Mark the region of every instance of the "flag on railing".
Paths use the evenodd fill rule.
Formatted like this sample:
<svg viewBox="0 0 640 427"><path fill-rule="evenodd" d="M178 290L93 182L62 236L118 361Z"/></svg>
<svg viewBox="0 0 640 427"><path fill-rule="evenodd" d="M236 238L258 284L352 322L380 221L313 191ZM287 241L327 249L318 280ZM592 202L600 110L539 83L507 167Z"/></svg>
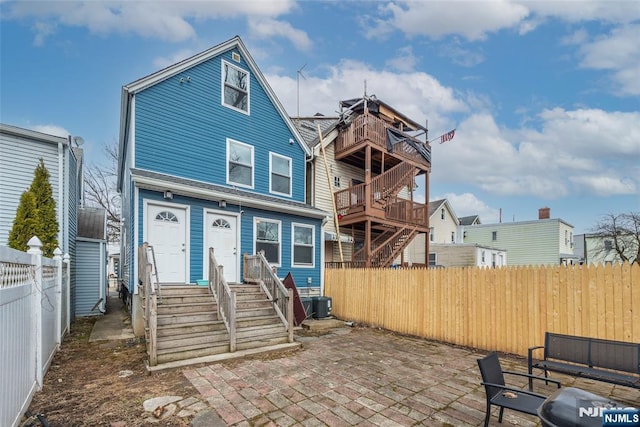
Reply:
<svg viewBox="0 0 640 427"><path fill-rule="evenodd" d="M455 129L452 130L442 135L441 134L440 140L441 138L440 144L444 143L453 139L455 134Z"/></svg>

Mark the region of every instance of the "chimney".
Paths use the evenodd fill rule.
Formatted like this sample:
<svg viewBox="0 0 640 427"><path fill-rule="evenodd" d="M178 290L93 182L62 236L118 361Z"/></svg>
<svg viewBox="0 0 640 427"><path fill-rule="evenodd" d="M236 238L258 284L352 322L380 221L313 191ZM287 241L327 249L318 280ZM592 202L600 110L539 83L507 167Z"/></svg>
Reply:
<svg viewBox="0 0 640 427"><path fill-rule="evenodd" d="M539 209L539 220L545 219L549 219L550 217L550 208L548 207L544 207Z"/></svg>

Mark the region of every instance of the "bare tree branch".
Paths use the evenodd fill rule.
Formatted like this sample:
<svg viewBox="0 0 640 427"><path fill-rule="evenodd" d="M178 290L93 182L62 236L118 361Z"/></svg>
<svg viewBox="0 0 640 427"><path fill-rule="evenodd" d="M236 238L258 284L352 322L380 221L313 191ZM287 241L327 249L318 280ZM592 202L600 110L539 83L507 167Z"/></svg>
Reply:
<svg viewBox="0 0 640 427"><path fill-rule="evenodd" d="M592 230L594 235L600 238L597 245L594 249L594 253L603 258L613 252L619 261L640 264L640 212L630 212L628 213L616 214L610 213L602 217L602 218Z"/></svg>
<svg viewBox="0 0 640 427"><path fill-rule="evenodd" d="M85 192L86 200L88 205L105 209L107 217L107 238L109 242L118 242L120 238L121 208L121 198L116 188L118 156L118 147L116 141L111 144L104 146L104 152L108 161L108 166L93 166L88 168L85 179Z"/></svg>

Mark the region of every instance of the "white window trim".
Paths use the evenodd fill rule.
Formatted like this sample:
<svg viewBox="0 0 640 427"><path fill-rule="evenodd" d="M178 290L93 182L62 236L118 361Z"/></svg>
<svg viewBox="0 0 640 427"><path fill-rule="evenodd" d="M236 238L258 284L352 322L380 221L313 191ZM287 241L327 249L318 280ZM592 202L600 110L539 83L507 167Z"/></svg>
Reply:
<svg viewBox="0 0 640 427"><path fill-rule="evenodd" d="M227 138L226 143L226 180L227 184L241 187L253 189L254 188L255 172L255 151L254 146L235 140ZM242 184L230 181L229 173L230 173L229 165L230 161L229 155L230 155L230 144L236 144L251 148L251 185Z"/></svg>
<svg viewBox="0 0 640 427"><path fill-rule="evenodd" d="M280 267L282 264L282 221L273 219L261 217L254 217L253 224L253 253L257 254L256 246L257 238L257 225L259 221L263 221L270 222L278 224L278 255L279 263L270 263L271 266Z"/></svg>
<svg viewBox="0 0 640 427"><path fill-rule="evenodd" d="M315 258L316 246L315 231L315 227L312 225L301 223L291 223L291 264L292 268L315 268ZM312 264L302 264L300 263L296 264L294 254L296 244L295 243L295 227L310 228L312 232L312 241L311 245L312 251ZM301 246L307 247L307 245L298 245Z"/></svg>
<svg viewBox="0 0 640 427"><path fill-rule="evenodd" d="M272 152L270 152L269 161L269 189L270 193L275 194L291 197L292 193L292 180L293 182L292 173L292 158L288 157ZM273 157L277 157L279 158L288 160L289 164L288 176L289 180L289 189L288 193L284 193L278 192L273 190L272 185L273 167L272 165Z"/></svg>
<svg viewBox="0 0 640 427"><path fill-rule="evenodd" d="M221 64L221 104L225 107L244 114L250 115L250 84L251 76L248 70L244 69L222 59ZM247 74L247 111L241 109L225 103L224 94L225 96L225 65Z"/></svg>

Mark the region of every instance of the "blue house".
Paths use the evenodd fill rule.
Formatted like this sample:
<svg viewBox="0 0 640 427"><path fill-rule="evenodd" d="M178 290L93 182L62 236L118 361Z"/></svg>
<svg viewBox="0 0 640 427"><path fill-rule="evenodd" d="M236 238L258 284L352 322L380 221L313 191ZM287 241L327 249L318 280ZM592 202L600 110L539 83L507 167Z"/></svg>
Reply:
<svg viewBox="0 0 640 427"><path fill-rule="evenodd" d="M306 168L312 154L240 38L236 37L201 53L124 86L122 92L118 187L122 195L122 213L123 217L120 278L132 296L132 317L135 331L140 334L142 330L140 288L138 249L145 241L153 248L158 283L166 290L182 286L183 292L193 292L197 282L210 277L209 248L213 248L218 265L222 265L225 282L230 285L246 282L243 256L264 251L264 256L280 279L290 273L299 287L320 288L322 273L322 225L328 214L307 204L305 198Z"/></svg>

